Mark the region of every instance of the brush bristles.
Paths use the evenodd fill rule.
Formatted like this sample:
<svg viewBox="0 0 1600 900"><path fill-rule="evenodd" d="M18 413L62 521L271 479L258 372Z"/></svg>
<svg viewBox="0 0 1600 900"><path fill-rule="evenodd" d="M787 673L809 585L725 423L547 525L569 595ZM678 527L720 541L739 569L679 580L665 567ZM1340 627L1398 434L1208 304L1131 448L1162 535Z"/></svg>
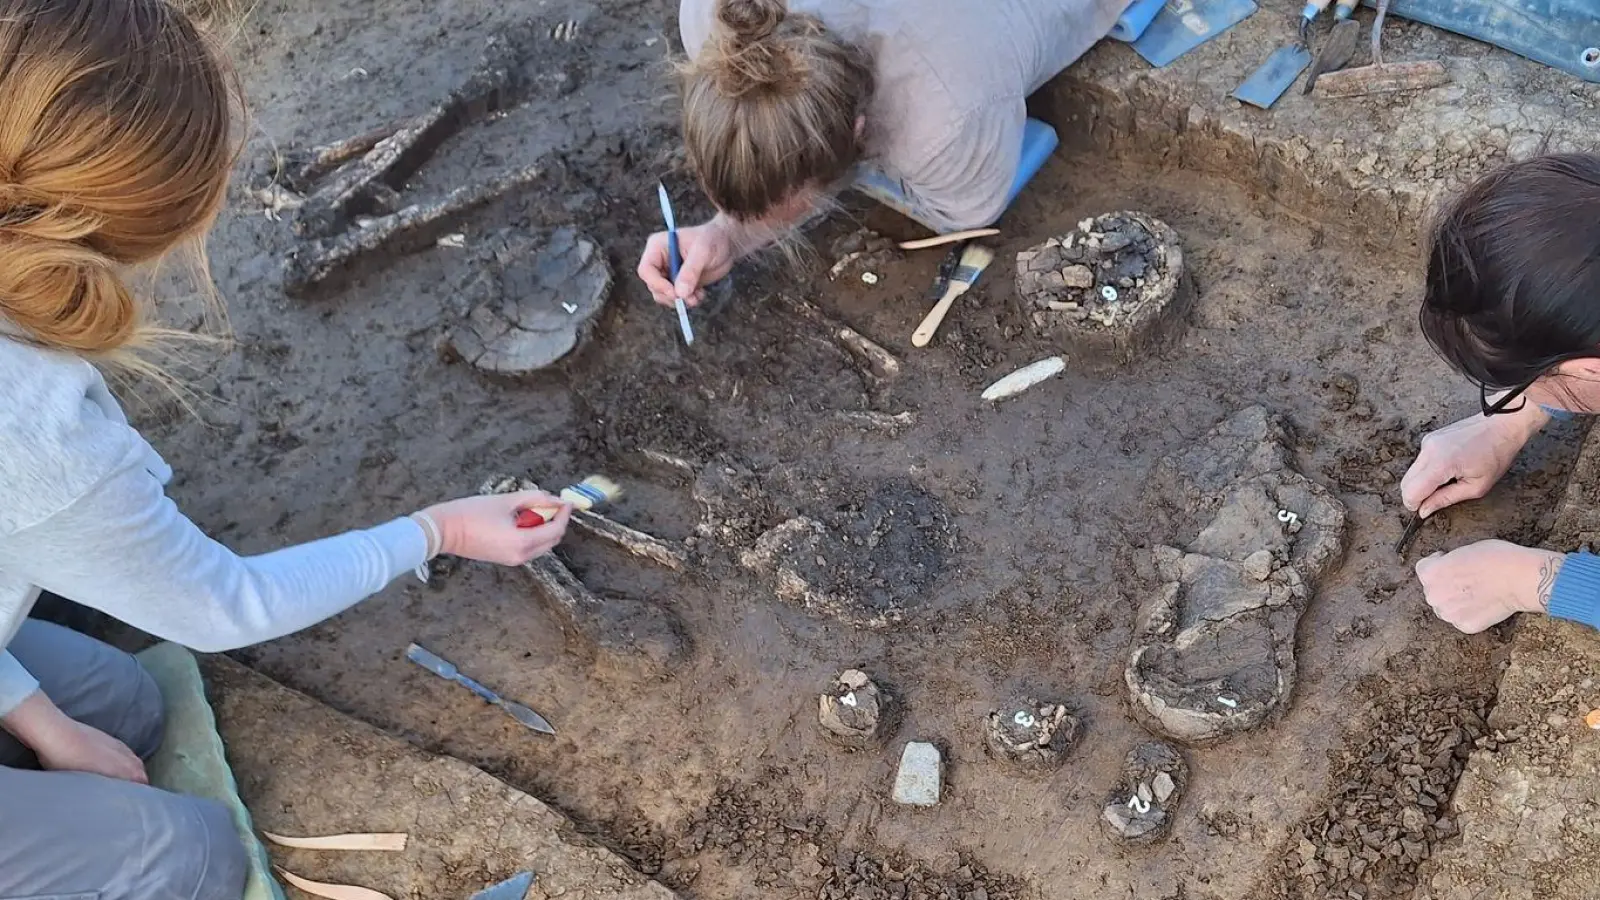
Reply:
<svg viewBox="0 0 1600 900"><path fill-rule="evenodd" d="M974 244L965 248L959 261L958 267L952 277L953 281L965 282L969 283L974 282L994 259L994 253L991 249Z"/></svg>
<svg viewBox="0 0 1600 900"><path fill-rule="evenodd" d="M621 494L621 488L616 482L603 476L593 475L561 492L561 499L578 509L586 511L596 506L616 500Z"/></svg>

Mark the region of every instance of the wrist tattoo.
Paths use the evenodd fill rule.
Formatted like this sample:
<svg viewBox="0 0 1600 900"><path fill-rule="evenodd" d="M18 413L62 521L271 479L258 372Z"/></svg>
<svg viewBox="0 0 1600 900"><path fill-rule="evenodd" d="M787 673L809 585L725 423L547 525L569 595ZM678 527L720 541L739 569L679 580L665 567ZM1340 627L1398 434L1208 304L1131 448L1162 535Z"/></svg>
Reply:
<svg viewBox="0 0 1600 900"><path fill-rule="evenodd" d="M1554 585L1565 558L1561 556L1553 556L1546 559L1542 564L1540 570L1540 578L1537 591L1537 597L1541 610L1548 613Z"/></svg>

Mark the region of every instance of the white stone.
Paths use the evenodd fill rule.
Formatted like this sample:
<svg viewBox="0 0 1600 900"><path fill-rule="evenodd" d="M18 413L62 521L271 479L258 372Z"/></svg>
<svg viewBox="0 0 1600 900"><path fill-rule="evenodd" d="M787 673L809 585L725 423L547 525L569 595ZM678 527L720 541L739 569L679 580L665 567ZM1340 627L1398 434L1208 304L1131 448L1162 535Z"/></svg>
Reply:
<svg viewBox="0 0 1600 900"><path fill-rule="evenodd" d="M932 744L912 741L905 746L897 773L892 796L894 802L904 805L923 807L937 806L941 796L943 768L942 757L939 750Z"/></svg>
<svg viewBox="0 0 1600 900"><path fill-rule="evenodd" d="M1158 802L1165 803L1171 796L1175 790L1176 785L1170 774L1165 772L1159 772L1152 781L1155 796Z"/></svg>

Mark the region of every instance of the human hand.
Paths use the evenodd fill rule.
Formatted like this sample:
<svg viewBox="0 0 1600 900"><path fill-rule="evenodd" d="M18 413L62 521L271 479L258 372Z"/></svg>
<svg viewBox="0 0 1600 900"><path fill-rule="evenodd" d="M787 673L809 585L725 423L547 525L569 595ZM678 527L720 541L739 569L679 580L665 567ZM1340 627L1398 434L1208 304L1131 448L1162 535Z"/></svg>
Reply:
<svg viewBox="0 0 1600 900"><path fill-rule="evenodd" d="M539 491L524 491L514 493L486 495L459 499L430 507L423 511L438 527L440 543L437 552L500 565L520 565L549 552L563 539L570 518L571 506L558 498ZM559 512L544 524L534 528L519 528L516 521L518 510L559 508Z"/></svg>
<svg viewBox="0 0 1600 900"><path fill-rule="evenodd" d="M1565 559L1564 554L1527 548L1499 540L1489 540L1472 544L1447 553L1436 553L1417 562L1416 570L1428 603L1439 618L1467 634L1476 634L1520 612L1547 612L1556 578Z"/></svg>
<svg viewBox="0 0 1600 900"><path fill-rule="evenodd" d="M690 308L702 302L704 286L719 281L729 273L738 256L736 244L727 226L716 219L702 225L681 229L677 232L682 265L675 285L671 278L668 233L660 231L649 238L636 272L658 304L672 307L680 296Z"/></svg>
<svg viewBox="0 0 1600 900"><path fill-rule="evenodd" d="M144 764L132 750L119 740L91 726L66 718L64 724L45 733L30 746L43 768L48 770L84 772L141 784L149 784Z"/></svg>
<svg viewBox="0 0 1600 900"><path fill-rule="evenodd" d="M1523 446L1547 423L1549 417L1531 402L1524 411L1493 416L1475 415L1430 433L1423 438L1418 456L1401 481L1401 493L1404 506L1425 518L1453 504L1483 497L1508 470Z"/></svg>

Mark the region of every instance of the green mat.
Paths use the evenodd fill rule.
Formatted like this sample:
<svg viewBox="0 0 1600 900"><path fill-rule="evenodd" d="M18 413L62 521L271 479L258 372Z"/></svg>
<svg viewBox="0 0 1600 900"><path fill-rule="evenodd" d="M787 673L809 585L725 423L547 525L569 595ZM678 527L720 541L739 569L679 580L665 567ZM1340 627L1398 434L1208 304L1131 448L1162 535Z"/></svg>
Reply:
<svg viewBox="0 0 1600 900"><path fill-rule="evenodd" d="M243 900L286 900L281 888L272 877L269 859L253 828L251 817L238 794L237 784L230 769L212 710L206 698L204 684L194 654L179 645L164 642L137 655L138 661L159 685L166 709L166 734L160 751L146 766L152 784L164 790L216 800L229 808L252 862Z"/></svg>

